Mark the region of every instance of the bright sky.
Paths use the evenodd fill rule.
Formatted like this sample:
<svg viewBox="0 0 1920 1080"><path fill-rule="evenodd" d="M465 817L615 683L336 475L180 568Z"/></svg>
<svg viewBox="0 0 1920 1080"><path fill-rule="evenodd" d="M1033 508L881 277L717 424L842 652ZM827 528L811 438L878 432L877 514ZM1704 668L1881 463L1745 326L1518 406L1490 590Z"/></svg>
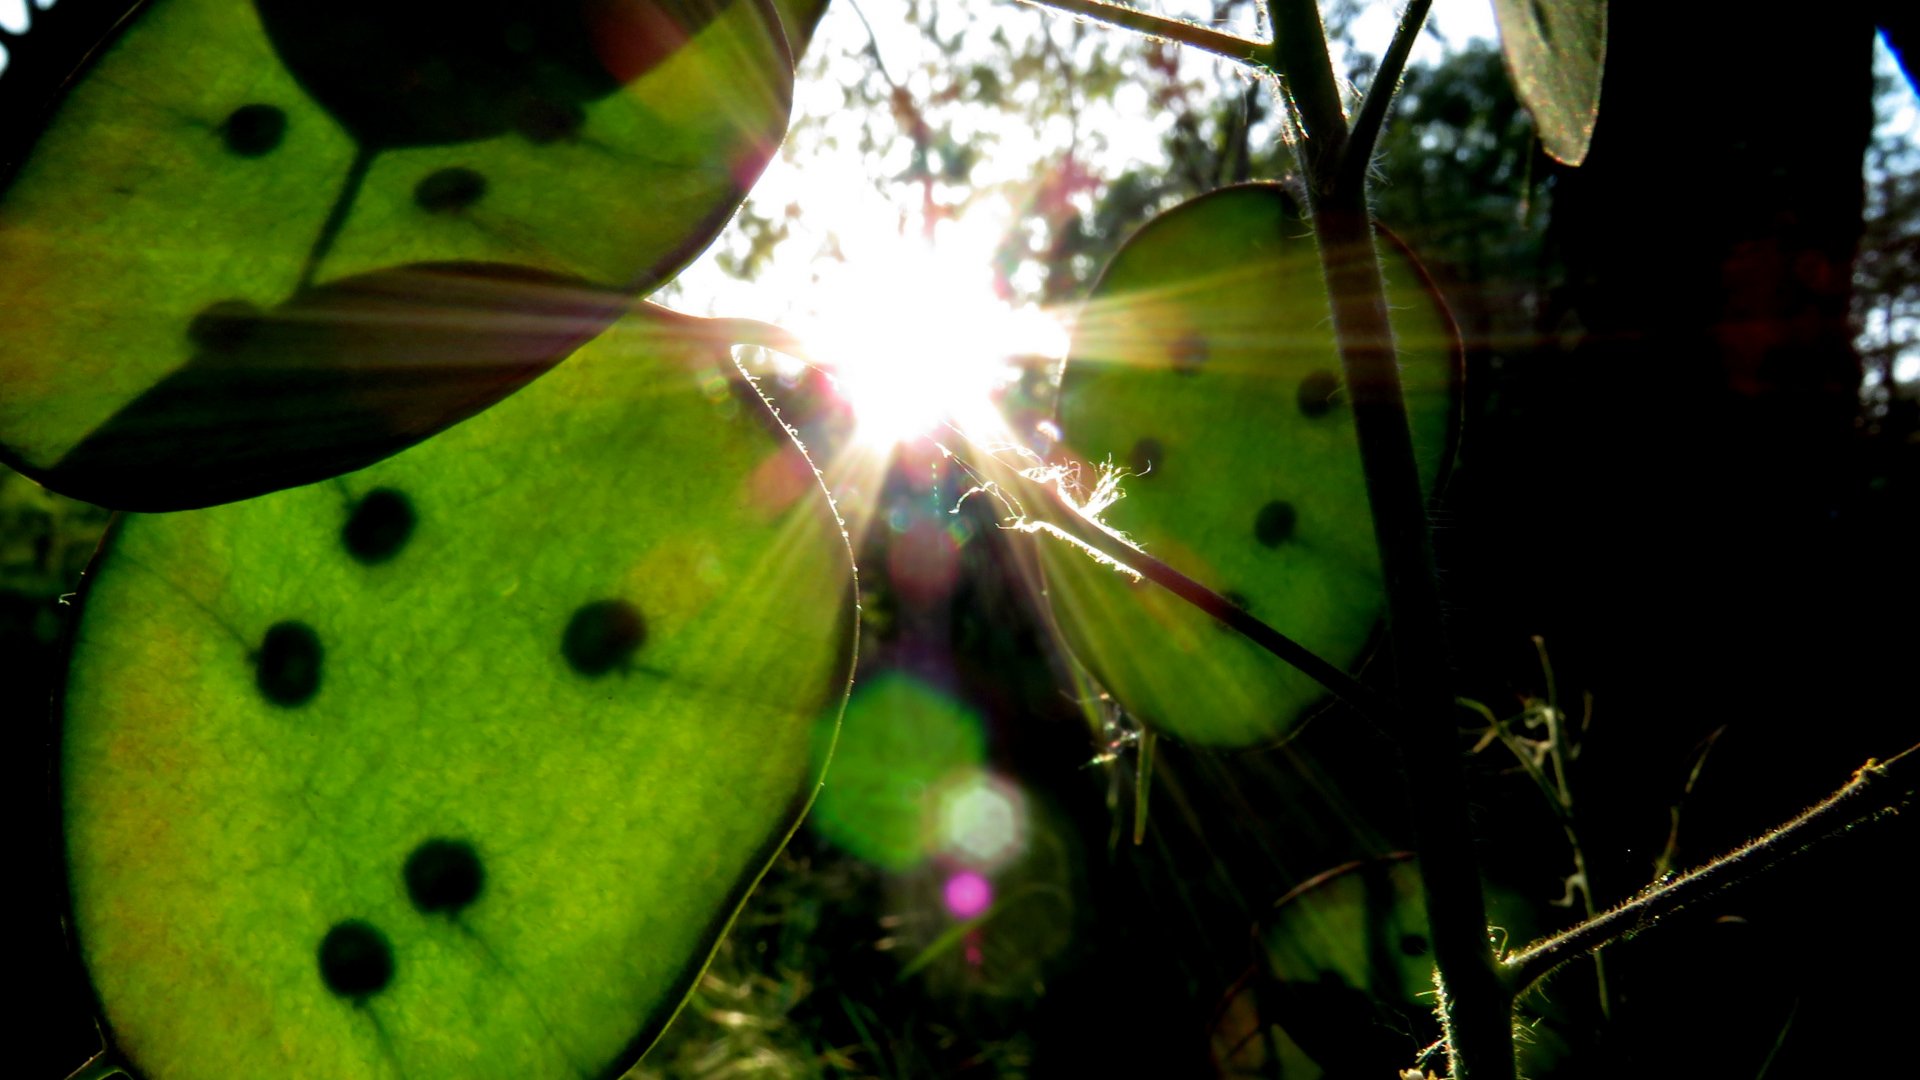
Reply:
<svg viewBox="0 0 1920 1080"><path fill-rule="evenodd" d="M946 408L967 414L950 418L976 436L993 418L981 409L990 390L1015 374L1007 362L1011 355L1063 356L1067 341L1061 320L1030 306L1016 309L994 295L991 258L1017 212L1004 198L975 199L963 218L938 222L931 246L924 240L918 189L905 184L878 191L873 177L897 176L908 167L908 140L896 138L878 159L847 149L860 146L865 115L848 105L842 88L868 76L872 43L888 75L921 102L933 95L928 69L952 64L896 4L869 2L861 12L844 0L830 6L812 46L811 72L826 57L824 73L796 87L795 121L810 121L762 177L750 204L762 216L785 220L790 233L750 283L728 276L714 258L729 242L724 236L703 260L683 273L668 302L685 310L772 321L798 333L821 361L834 365L861 421L861 441L883 446L938 425ZM1110 101L1090 101L1080 118L1080 132L1100 132L1103 142L1078 137L1066 116L1034 126L997 126L971 172L975 188L1024 180L1071 145L1081 163L1100 176L1116 176L1134 165L1160 162L1173 110L1154 110L1139 84L1123 83ZM1049 30L1063 49L1073 49L1066 16L1007 0L963 0L939 5L942 36L950 36L971 11L1018 47ZM1494 31L1489 0L1436 0L1432 21L1455 47ZM1383 51L1398 20L1398 5L1378 2L1356 25L1357 39ZM1156 5L1162 14L1190 17L1210 14L1210 0L1173 0ZM1230 66L1192 50L1183 51L1183 72ZM1415 52L1416 59L1438 59L1445 51L1430 32ZM882 118L875 134L890 139L895 127ZM1259 37L1250 17L1233 32ZM1092 34L1126 35L1127 31L1095 26ZM962 112L954 134L969 137Z"/></svg>

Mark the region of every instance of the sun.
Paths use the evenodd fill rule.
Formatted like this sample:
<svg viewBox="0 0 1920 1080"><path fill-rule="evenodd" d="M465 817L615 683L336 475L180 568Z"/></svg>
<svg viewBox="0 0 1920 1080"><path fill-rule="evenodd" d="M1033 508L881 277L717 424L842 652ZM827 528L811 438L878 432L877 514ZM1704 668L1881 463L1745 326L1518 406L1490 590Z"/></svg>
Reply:
<svg viewBox="0 0 1920 1080"><path fill-rule="evenodd" d="M1020 371L1015 358L1064 354L1066 333L1059 320L1035 306L1016 307L995 293L991 260L1004 226L992 213L976 210L966 218L940 220L931 230L869 232L841 239L843 257L821 268L810 308L792 327L812 358L826 368L854 416L856 443L881 450L923 437L955 434L974 439L1002 437L1007 431L994 399Z"/></svg>

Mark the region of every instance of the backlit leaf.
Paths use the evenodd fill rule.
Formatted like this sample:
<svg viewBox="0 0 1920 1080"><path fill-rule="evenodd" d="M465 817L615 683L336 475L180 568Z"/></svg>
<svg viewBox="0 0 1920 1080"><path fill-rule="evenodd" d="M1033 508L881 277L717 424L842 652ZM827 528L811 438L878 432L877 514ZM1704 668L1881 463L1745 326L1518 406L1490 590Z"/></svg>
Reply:
<svg viewBox="0 0 1920 1080"><path fill-rule="evenodd" d="M1120 498L1101 519L1155 556L1337 665L1352 667L1364 657L1383 608L1384 595L1356 437L1330 325L1329 305L1312 233L1278 185L1244 185L1204 195L1150 221L1115 257L1079 316L1059 397L1063 449L1090 474L1106 464L1125 471ZM1322 698L1319 685L1168 591L1128 580L1062 544L1045 544L1050 600L1069 645L1123 706L1143 721L1178 737L1207 744L1244 745L1283 736ZM1431 489L1443 469L1456 419L1457 341L1450 319L1409 255L1383 242L1388 292L1422 480Z"/></svg>
<svg viewBox="0 0 1920 1080"><path fill-rule="evenodd" d="M467 278L568 280L635 295L666 281L712 239L778 144L786 124L793 69L780 17L769 0L584 0L512 7L431 0L313 5L283 0L155 0L138 8L68 87L39 101L9 73L8 100L15 116L49 110L38 142L7 150L20 161L0 194L0 381L0 456L54 489L117 506L170 509L207 505L355 469L432 431L395 429L333 449L313 440L314 425L293 424L288 439L233 437L225 407L186 417L160 412L148 394L177 376L205 384L205 347L194 327L236 309L288 321L310 318L314 292L346 282L413 280L407 271L458 263ZM296 358L256 351L245 396L266 400L273 415L348 413L362 395L449 394L456 402L421 405L444 426L487 404L454 380L420 378L436 359L401 350L373 363L308 350ZM430 291L408 311L405 294L383 287L373 312L333 302L328 316L345 322L401 319L431 329L466 314ZM548 351L514 361L550 365L606 324L585 318ZM335 366L330 393L313 398L306 371L283 381L280 367ZM164 443L179 465L159 476L142 462ZM552 320L554 311L514 311L502 317ZM424 331L432 355L447 342ZM495 381L493 398L518 383Z"/></svg>
<svg viewBox="0 0 1920 1080"><path fill-rule="evenodd" d="M1503 53L1518 96L1530 111L1546 151L1557 160L1576 167L1585 159L1599 109L1607 39L1606 0L1494 0Z"/></svg>
<svg viewBox="0 0 1920 1080"><path fill-rule="evenodd" d="M642 306L561 366L485 414L367 469L318 484L200 511L122 518L88 578L65 695L61 775L73 927L113 1044L143 1077L564 1077L617 1075L659 1033L693 983L735 910L811 800L825 762L812 754L821 716L830 731L850 674L852 593L848 547L810 465L698 323Z"/></svg>

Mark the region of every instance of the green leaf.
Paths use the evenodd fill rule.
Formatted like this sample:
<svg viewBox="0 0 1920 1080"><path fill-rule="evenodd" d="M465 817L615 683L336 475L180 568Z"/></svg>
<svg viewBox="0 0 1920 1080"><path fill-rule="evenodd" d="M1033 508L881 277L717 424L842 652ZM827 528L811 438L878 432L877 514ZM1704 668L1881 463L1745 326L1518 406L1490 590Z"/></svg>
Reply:
<svg viewBox="0 0 1920 1080"><path fill-rule="evenodd" d="M61 772L72 923L112 1041L144 1077L513 1077L615 1075L652 1041L676 1010L747 892L804 812L821 776L811 748L823 716L829 737L850 676L852 609L850 552L813 469L697 322L642 306L560 367L485 414L357 474L203 511L122 518L88 578L65 695Z"/></svg>
<svg viewBox="0 0 1920 1080"><path fill-rule="evenodd" d="M1306 1077L1391 1074L1438 1034L1432 1022L1433 964L1417 863L1391 857L1344 865L1309 880L1280 900L1259 931L1265 957L1266 980L1260 987L1261 1020L1270 1027L1278 1075Z"/></svg>
<svg viewBox="0 0 1920 1080"><path fill-rule="evenodd" d="M1139 546L1338 666L1353 667L1367 653L1384 601L1366 487L1330 324L1330 308L1311 230L1277 184L1225 188L1181 205L1150 222L1118 252L1079 316L1060 393L1062 448L1079 463L1086 486L1102 465L1120 469L1120 498L1100 518ZM1126 709L1162 732L1205 745L1247 745L1287 734L1323 697L1319 685L1168 591L1126 578L1059 543L1043 549L1053 610L1070 647ZM1444 468L1457 418L1458 350L1451 320L1412 258L1392 243L1382 245L1388 293L1422 480L1430 491Z"/></svg>
<svg viewBox="0 0 1920 1080"><path fill-rule="evenodd" d="M235 440L220 414L160 417L142 396L205 359L198 325L237 310L299 320L316 287L456 263L467 277L575 281L637 295L663 283L710 241L781 141L793 77L785 33L769 0L644 0L612 5L586 0L513 9L424 0L346 9L273 0L156 0L138 10L53 105L43 133L0 194L0 292L8 301L0 339L0 456L54 489L115 506L176 510L259 493L360 467L432 430L402 430L326 453L305 424L284 439L256 432L244 463L230 457ZM276 380L277 353L248 357L262 373L246 391L278 415L348 413L362 394L447 394L465 401L422 405L448 424L486 404L451 379L419 386L416 368L437 362L433 349L365 364L349 353L325 360L341 374L337 393L310 402L303 379ZM404 319L436 325L456 316L425 295ZM390 290L375 311L332 311L343 322L395 319ZM160 477L142 463L163 448L183 462ZM589 318L559 337L585 340L606 324ZM538 358L546 366L567 354L563 345Z"/></svg>
<svg viewBox="0 0 1920 1080"><path fill-rule="evenodd" d="M1253 1027L1267 1035L1258 1046L1248 1039L1238 1044L1236 1066L1260 1066L1258 1074L1300 1079L1395 1074L1438 1038L1434 958L1418 863L1405 852L1343 864L1304 881L1280 898L1256 929L1262 960L1250 1003L1258 1017L1240 1019L1240 1028ZM1564 1039L1538 1021L1537 1002L1529 1004L1528 1036L1518 1045L1522 1076L1549 1076L1566 1053ZM1491 884L1485 890L1492 930L1503 941L1528 941L1537 921L1522 897Z"/></svg>
<svg viewBox="0 0 1920 1080"><path fill-rule="evenodd" d="M773 0L779 13L796 66L799 60L806 52L828 7L829 0Z"/></svg>
<svg viewBox="0 0 1920 1080"><path fill-rule="evenodd" d="M1518 96L1530 111L1546 151L1557 160L1573 167L1582 163L1588 150L1599 108L1607 41L1606 0L1494 0L1503 53Z"/></svg>

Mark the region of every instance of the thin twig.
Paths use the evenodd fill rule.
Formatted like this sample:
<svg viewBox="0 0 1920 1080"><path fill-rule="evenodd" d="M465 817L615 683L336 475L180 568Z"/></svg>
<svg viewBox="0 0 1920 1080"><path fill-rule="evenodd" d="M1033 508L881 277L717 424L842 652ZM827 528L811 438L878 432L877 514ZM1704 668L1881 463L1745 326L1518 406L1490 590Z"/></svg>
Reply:
<svg viewBox="0 0 1920 1080"><path fill-rule="evenodd" d="M1100 0L1019 0L1034 6L1051 8L1153 37L1197 48L1250 68L1261 74L1271 74L1274 70L1274 43L1251 40L1213 30L1202 26L1141 11Z"/></svg>
<svg viewBox="0 0 1920 1080"><path fill-rule="evenodd" d="M1856 826L1896 812L1916 795L1916 771L1920 771L1920 746L1914 746L1883 762L1869 760L1842 788L1800 816L1747 845L1675 879L1651 886L1629 901L1562 934L1547 938L1507 957L1502 964L1503 978L1513 993L1520 994L1566 962L1614 942L1623 941L1689 905L1749 881L1782 862Z"/></svg>
<svg viewBox="0 0 1920 1080"><path fill-rule="evenodd" d="M1566 715L1560 710L1556 678L1543 638L1537 635L1532 638L1542 668L1547 694L1547 705L1543 717L1547 730L1547 746L1559 800L1564 812L1561 819L1563 830L1570 846L1575 873L1568 885L1577 884L1584 914L1590 920L1598 915L1594 885L1576 826L1574 799L1567 766L1567 736L1562 721ZM1593 954L1598 997L1603 1018L1612 1018L1611 1000L1603 953L1597 949Z"/></svg>
<svg viewBox="0 0 1920 1080"><path fill-rule="evenodd" d="M883 79L892 90L898 91L900 86L891 73L881 52L877 36L871 23L860 4L853 0L847 0L865 29L868 37L868 45L866 50L873 59Z"/></svg>
<svg viewBox="0 0 1920 1080"><path fill-rule="evenodd" d="M1394 36L1369 86L1367 94L1354 119L1334 180L1336 187L1363 183L1390 105L1398 90L1399 83L1412 47L1423 27L1432 0L1411 0L1403 14Z"/></svg>
<svg viewBox="0 0 1920 1080"><path fill-rule="evenodd" d="M1727 731L1727 725L1722 724L1707 736L1698 747L1695 759L1682 790L1679 800L1670 809L1670 830L1666 845L1654 864L1655 878L1661 877L1671 870L1679 851L1679 835L1682 813L1687 801L1691 797L1704 769L1707 760L1718 739Z"/></svg>
<svg viewBox="0 0 1920 1080"><path fill-rule="evenodd" d="M95 1055L68 1076L67 1080L106 1080L111 1077L127 1075L118 1053L110 1049Z"/></svg>
<svg viewBox="0 0 1920 1080"><path fill-rule="evenodd" d="M1456 703L1486 719L1492 731L1513 755L1541 793L1557 820L1565 823L1570 813L1530 750L1512 730L1510 720L1501 719L1485 704L1469 698L1456 698Z"/></svg>

